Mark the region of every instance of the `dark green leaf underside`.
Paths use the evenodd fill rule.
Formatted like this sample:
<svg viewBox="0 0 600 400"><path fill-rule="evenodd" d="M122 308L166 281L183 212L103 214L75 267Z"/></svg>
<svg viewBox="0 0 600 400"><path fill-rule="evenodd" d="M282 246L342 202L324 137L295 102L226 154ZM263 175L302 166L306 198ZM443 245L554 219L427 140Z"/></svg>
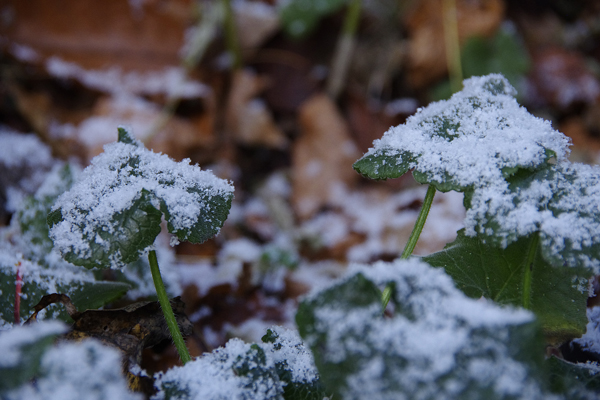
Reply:
<svg viewBox="0 0 600 400"><path fill-rule="evenodd" d="M477 238L466 237L461 229L456 240L440 252L425 257L422 259L434 267L443 267L464 293L473 298L484 297L505 305L522 306L527 293L524 288L524 276L527 268L532 268L531 288L529 294L530 309L535 313L542 325L546 336L550 341L558 343L579 336L585 332L587 321L586 312L587 290L582 291L576 287L577 282L589 278L585 271L580 269L551 266L541 255L539 247L531 248L533 237L523 238L503 249L483 242ZM579 283L580 288L587 285Z"/></svg>

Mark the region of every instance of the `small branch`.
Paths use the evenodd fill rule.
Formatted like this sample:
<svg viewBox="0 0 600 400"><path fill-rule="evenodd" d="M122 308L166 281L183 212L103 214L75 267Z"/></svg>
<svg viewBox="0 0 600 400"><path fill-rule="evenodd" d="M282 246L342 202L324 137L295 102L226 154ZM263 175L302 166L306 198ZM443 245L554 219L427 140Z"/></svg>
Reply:
<svg viewBox="0 0 600 400"><path fill-rule="evenodd" d="M426 221L436 192L434 185L429 185L427 192L423 201L423 204L408 241L400 258L403 259L407 259L412 253L417 243ZM392 295L391 285L387 285L382 294L382 302L384 311Z"/></svg>
<svg viewBox="0 0 600 400"><path fill-rule="evenodd" d="M331 98L335 99L341 91L345 82L352 55L355 45L355 38L361 11L361 0L351 0L346 12L344 24L342 32L338 40L327 85L327 91Z"/></svg>
<svg viewBox="0 0 600 400"><path fill-rule="evenodd" d="M157 260L156 252L153 250L149 252L148 258L154 283L159 302L163 311L164 316L168 327L177 350L183 363L184 364L191 360L191 357L187 348L173 312L160 272Z"/></svg>
<svg viewBox="0 0 600 400"><path fill-rule="evenodd" d="M446 57L450 81L451 86L453 93L460 91L462 87L462 82L463 78L461 61L459 35L458 30L458 21L456 5L456 0L443 0L443 22L445 43Z"/></svg>

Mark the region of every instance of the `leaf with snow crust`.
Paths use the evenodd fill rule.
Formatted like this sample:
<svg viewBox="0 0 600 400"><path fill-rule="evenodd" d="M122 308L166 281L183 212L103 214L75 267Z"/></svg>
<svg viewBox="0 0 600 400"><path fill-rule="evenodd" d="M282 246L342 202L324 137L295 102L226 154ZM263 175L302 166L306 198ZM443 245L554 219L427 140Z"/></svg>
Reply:
<svg viewBox="0 0 600 400"><path fill-rule="evenodd" d="M467 208L465 223L467 236L477 235L490 242L505 247L518 239L539 231L541 242L540 252L546 261L556 266L585 267L600 271L600 166L593 166L565 161L542 169L533 174L516 174L503 183L476 188L465 195L465 204Z"/></svg>
<svg viewBox="0 0 600 400"><path fill-rule="evenodd" d="M556 392L561 392L565 394L565 398L571 400L596 400L600 394L600 366L596 363L590 363L586 364L580 363L571 363L555 357L546 360L546 366L550 372L552 389Z"/></svg>
<svg viewBox="0 0 600 400"><path fill-rule="evenodd" d="M549 122L533 116L518 104L514 97L516 91L501 74L492 74L482 77L476 77L465 80L463 90L453 95L451 99L433 103L421 109L404 124L389 129L354 166L358 172L372 179L385 179L398 177L411 170L417 182L431 184L441 191L464 191L472 187L481 186L500 181L520 170L535 170L545 165L552 156L562 161L568 154L568 138L552 128Z"/></svg>
<svg viewBox="0 0 600 400"><path fill-rule="evenodd" d="M198 167L189 165L189 160L178 163L166 156L147 150L124 129L119 127L119 141L105 146L103 153L92 160L92 165L85 169L80 180L66 193L59 197L48 217L51 237L55 246L69 262L89 268L97 267L104 268L108 267L119 268L138 259L153 243L160 230L161 219L164 214L169 232L175 235L178 240L200 243L217 234L228 214L233 195L233 188L229 183Z"/></svg>
<svg viewBox="0 0 600 400"><path fill-rule="evenodd" d="M26 383L12 390L3 393L2 398L8 400L19 400L23 399L34 400L61 399L96 400L141 400L145 397L139 393L133 393L128 389L127 382L122 372L122 355L117 349L106 346L94 339L86 339L78 342L61 342L54 346L47 347L40 360L35 381ZM39 328L39 323L27 326L33 329Z"/></svg>
<svg viewBox="0 0 600 400"><path fill-rule="evenodd" d="M528 237L522 237L504 249L484 242L478 237L466 237L463 230L458 231L457 239L445 247L442 251L423 257L422 260L435 267L441 267L452 277L457 286L468 296L476 299L484 297L502 305L525 306L535 313L549 342L559 344L567 340L580 336L585 332L587 320L586 313L586 306L588 295L588 280L590 273L583 268L557 268L548 263L542 255L543 244L533 234ZM531 273L530 285L526 281L526 273Z"/></svg>
<svg viewBox="0 0 600 400"><path fill-rule="evenodd" d="M296 319L301 336L312 350L323 383L336 397L350 399L552 399L552 395L546 392L546 383L540 367L543 359L543 350L538 326L530 312L520 309L501 308L491 302L471 300L454 287L451 278L440 269L435 269L416 259L398 260L391 264L379 262L371 268L359 266L347 277L309 296L300 304ZM382 316L380 289L388 284L392 285L393 316Z"/></svg>
<svg viewBox="0 0 600 400"><path fill-rule="evenodd" d="M52 345L58 335L65 333L68 329L66 325L57 321L51 321L25 326L18 326L6 331L0 331L0 352L2 356L0 359L0 394L6 391L17 387L25 383L35 376L39 372L40 366L40 361L46 349Z"/></svg>
<svg viewBox="0 0 600 400"><path fill-rule="evenodd" d="M21 259L0 249L0 290L2 294L0 298L0 320L7 322L14 322L14 312L17 264L20 263L21 275L23 283L21 288L20 313L22 318L27 318L42 296L52 293L63 293L69 296L78 309L82 310L98 308L120 297L129 289L130 285L120 282L96 281L92 273L88 271L67 263L61 260L52 267L41 265L32 261ZM72 321L64 309L59 307L52 309L56 310L54 316L66 322Z"/></svg>
<svg viewBox="0 0 600 400"><path fill-rule="evenodd" d="M267 334L261 338L262 342L261 347L264 349L267 356L273 358L275 365L275 369L280 380L285 384L283 396L285 400L321 400L328 397L321 383L311 352L304 344L298 333L295 331L280 328L267 329Z"/></svg>
<svg viewBox="0 0 600 400"><path fill-rule="evenodd" d="M171 400L178 399L184 400L224 399L255 400L283 399L283 385L280 381L275 370L273 360L265 355L264 350L257 345L247 344L238 339L232 339L225 346L195 359L180 367L175 367L164 373L157 374L155 384L159 391L153 399L158 400Z"/></svg>

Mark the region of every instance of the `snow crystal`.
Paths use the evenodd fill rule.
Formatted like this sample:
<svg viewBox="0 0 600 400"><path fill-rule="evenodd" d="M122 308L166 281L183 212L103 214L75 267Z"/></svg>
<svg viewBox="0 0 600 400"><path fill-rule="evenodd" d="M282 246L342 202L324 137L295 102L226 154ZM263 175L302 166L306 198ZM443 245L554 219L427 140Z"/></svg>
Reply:
<svg viewBox="0 0 600 400"><path fill-rule="evenodd" d="M493 389L495 398L546 399L535 378L529 375L529 366L510 357L514 350L509 339L512 331L532 322L534 318L530 312L522 309L502 308L490 302L470 299L455 287L451 278L440 269L434 269L415 258L391 263L377 262L373 266L353 265L346 277L330 286L331 290L360 274L379 286L392 282L395 288L394 295L395 304L398 309L391 318L382 318L379 301L349 308L327 302L317 302L314 310L315 322L313 331L304 340L314 349L317 345L324 368L336 368L337 363L344 362L346 367L352 361L353 372L345 378L341 394L344 399L401 399L418 398L423 399L446 398L470 398L474 387ZM317 300L322 292L318 290L308 295L305 302Z"/></svg>
<svg viewBox="0 0 600 400"><path fill-rule="evenodd" d="M87 339L79 342L64 342L48 350L42 358L40 376L34 384L27 384L6 394L8 400L16 399L49 400L139 400L144 398L143 394L130 392L125 378L122 373L122 356L118 350L108 347L93 339Z"/></svg>
<svg viewBox="0 0 600 400"><path fill-rule="evenodd" d="M0 354L3 354L0 358L0 368L8 368L17 366L21 359L23 349L49 336L57 336L64 333L68 330L67 326L63 323L59 321L44 321L39 323L23 326L16 326L9 330L0 332Z"/></svg>
<svg viewBox="0 0 600 400"><path fill-rule="evenodd" d="M549 122L532 116L512 97L517 93L504 77L497 73L482 77L474 77L464 81L464 89L448 100L432 103L407 119L405 124L389 129L382 138L374 142L374 146L366 155L373 155L383 152L391 156L397 155L399 162L407 152L415 156L416 160L411 162L410 168L427 175L433 182L452 182L464 187L483 185L503 179L502 169L520 167L524 168L537 166L546 161L546 149L554 151L559 161L565 159L568 153L568 138L552 128Z"/></svg>
<svg viewBox="0 0 600 400"><path fill-rule="evenodd" d="M154 208L159 209L164 204L169 214L169 222L175 231L191 228L197 222L202 209L209 206L202 197L233 194L233 187L226 181L218 178L208 171L202 171L199 167L191 165L189 159L177 162L162 154L155 153L144 148L141 143L131 144L117 142L106 145L103 153L93 158L90 166L83 171L81 178L69 191L60 196L52 209L61 211L63 220L53 226L50 231L55 247L63 254L72 252L81 257L88 257L91 249L85 237L108 250L109 246L95 231L104 230L113 235L126 235L126 232L115 231L112 222L114 216L124 212L140 197L140 193L144 190L152 193L155 200ZM119 255L115 255L112 267L120 266ZM189 189L199 187L200 193Z"/></svg>
<svg viewBox="0 0 600 400"><path fill-rule="evenodd" d="M249 399L264 400L270 398L280 398L282 391L282 383L267 376L257 375L251 372L246 376L238 376L234 369L239 360L252 350L250 345L238 339L232 339L225 346L189 362L184 367L175 367L164 373L157 374L155 385L160 391L152 398L155 400L164 399L168 390L173 389L177 392L185 392L188 400L201 399L219 399L236 400ZM265 365L251 365L251 370L259 370L265 368L274 368L273 361L267 357Z"/></svg>

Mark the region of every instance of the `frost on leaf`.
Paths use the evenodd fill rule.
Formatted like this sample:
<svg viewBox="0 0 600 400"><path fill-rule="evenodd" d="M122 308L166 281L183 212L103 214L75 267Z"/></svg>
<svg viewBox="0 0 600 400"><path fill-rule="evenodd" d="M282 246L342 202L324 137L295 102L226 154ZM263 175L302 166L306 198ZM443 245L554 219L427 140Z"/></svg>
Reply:
<svg viewBox="0 0 600 400"><path fill-rule="evenodd" d="M155 386L160 390L153 399L183 399L187 400L202 399L227 400L231 399L242 400L255 400L283 399L283 385L279 380L272 360L266 357L264 350L257 345L247 344L238 339L232 339L225 346L192 361L181 367L175 367L162 374L156 376Z"/></svg>
<svg viewBox="0 0 600 400"><path fill-rule="evenodd" d="M260 345L264 350L267 356L274 360L275 369L279 378L284 385L284 399L289 400L299 399L306 400L321 400L327 397L325 390L321 383L314 361L312 353L305 345L297 332L283 328L274 328L268 330L266 335L262 337L263 344Z"/></svg>
<svg viewBox="0 0 600 400"><path fill-rule="evenodd" d="M103 153L93 159L90 166L83 171L82 178L68 192L59 197L48 217L51 237L55 246L69 262L87 267L118 268L137 260L141 254L151 246L160 231L160 224L163 214L169 231L179 240L200 243L217 234L228 214L233 194L233 187L227 182L196 166L189 165L189 160L178 163L166 156L147 150L123 128L119 128L119 142L106 145Z"/></svg>
<svg viewBox="0 0 600 400"><path fill-rule="evenodd" d="M130 288L129 284L119 282L96 281L92 273L60 260L51 266L41 265L33 261L20 258L14 255L13 249L0 247L0 290L2 294L0 298L0 325L14 321L15 291L17 276L17 269L19 269L22 281L20 308L20 316L27 319L42 296L51 293L63 293L69 296L78 308L84 309L101 307L107 303L120 297ZM71 320L68 315L61 307L54 307L46 312L46 317L59 318L65 321Z"/></svg>
<svg viewBox="0 0 600 400"><path fill-rule="evenodd" d="M47 348L52 345L57 336L67 331L67 326L57 321L50 321L26 326L18 326L12 329L5 331L0 331L0 353L2 356L0 359L0 394L8 390L13 389L28 381L37 374L40 368L40 359Z"/></svg>
<svg viewBox="0 0 600 400"><path fill-rule="evenodd" d="M48 349L41 358L39 369L36 374L36 379L34 383L27 383L3 394L2 398L7 400L28 399L34 400L51 399L72 400L79 399L110 400L143 400L143 395L129 391L126 380L122 373L121 353L117 350L106 346L93 339L86 339L79 342L64 342ZM37 324L32 324L30 328L37 328Z"/></svg>
<svg viewBox="0 0 600 400"><path fill-rule="evenodd" d="M372 268L360 267L353 274L325 289L312 294L300 304L296 319L301 335L312 351L325 388L333 392L336 398L355 399L542 399L552 398L545 391L539 372L543 351L540 347L539 333L532 314L525 310L501 308L489 302L470 299L455 288L451 279L442 270L431 268L417 259L390 263L376 263ZM389 283L393 286L393 316L382 316L380 288Z"/></svg>
<svg viewBox="0 0 600 400"><path fill-rule="evenodd" d="M385 179L397 177L413 169L413 175L418 182L431 184L441 191L455 190L460 191L502 180L521 169L534 170L544 165L551 156L563 161L568 153L568 138L552 128L549 122L533 116L517 103L514 97L516 91L501 74L492 74L482 77L476 77L465 80L463 90L453 95L451 99L433 103L421 109L404 124L389 129L353 167L360 173L374 179Z"/></svg>
<svg viewBox="0 0 600 400"><path fill-rule="evenodd" d="M586 267L600 271L600 167L568 162L566 161L541 169L533 174L517 174L504 182L475 189L466 195L467 213L465 221L466 234L470 236L479 235L492 243L505 247L519 238L539 231L541 242L541 251L544 258L550 263L557 266Z"/></svg>

